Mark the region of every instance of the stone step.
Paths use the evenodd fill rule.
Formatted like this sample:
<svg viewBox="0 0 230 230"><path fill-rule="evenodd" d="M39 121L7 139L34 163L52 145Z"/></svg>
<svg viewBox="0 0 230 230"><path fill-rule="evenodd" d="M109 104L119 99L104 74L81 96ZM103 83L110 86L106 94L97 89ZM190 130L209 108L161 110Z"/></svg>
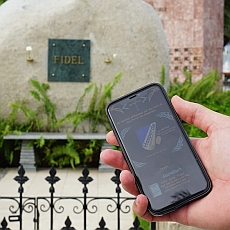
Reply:
<svg viewBox="0 0 230 230"><path fill-rule="evenodd" d="M34 165L35 164L33 160L27 159L21 159L20 162L20 164L30 164Z"/></svg>
<svg viewBox="0 0 230 230"><path fill-rule="evenodd" d="M30 158L33 157L34 158L35 157L33 153L29 153L31 154L21 152L21 157L26 157Z"/></svg>
<svg viewBox="0 0 230 230"><path fill-rule="evenodd" d="M99 165L99 171L102 172L113 172L115 169L112 167L105 164L101 161L101 160L100 158ZM112 149L113 147L113 146L105 141L102 146L101 148L101 152L102 151L106 149Z"/></svg>

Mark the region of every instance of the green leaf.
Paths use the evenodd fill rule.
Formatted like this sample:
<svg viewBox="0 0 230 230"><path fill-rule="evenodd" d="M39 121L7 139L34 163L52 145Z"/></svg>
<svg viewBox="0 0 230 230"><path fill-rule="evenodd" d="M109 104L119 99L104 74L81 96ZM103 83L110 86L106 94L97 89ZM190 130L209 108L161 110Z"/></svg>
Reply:
<svg viewBox="0 0 230 230"><path fill-rule="evenodd" d="M37 94L39 93L33 90L30 91L30 92L33 97L37 100L40 101L41 99L39 94Z"/></svg>
<svg viewBox="0 0 230 230"><path fill-rule="evenodd" d="M39 142L39 146L41 149L44 145L45 144L45 140L43 136L40 136Z"/></svg>
<svg viewBox="0 0 230 230"><path fill-rule="evenodd" d="M166 75L165 71L165 67L166 66L162 65L161 70L161 76L160 81L161 85L164 85L165 83L165 73Z"/></svg>

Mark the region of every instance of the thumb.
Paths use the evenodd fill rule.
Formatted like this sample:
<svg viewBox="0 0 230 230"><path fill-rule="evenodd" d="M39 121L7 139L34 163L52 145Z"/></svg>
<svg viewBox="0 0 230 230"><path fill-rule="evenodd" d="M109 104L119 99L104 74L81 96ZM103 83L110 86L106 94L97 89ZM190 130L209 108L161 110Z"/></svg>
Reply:
<svg viewBox="0 0 230 230"><path fill-rule="evenodd" d="M182 120L199 128L205 132L208 133L208 132L213 130L212 128L216 127L218 125L219 129L221 126L226 127L226 120L229 124L229 117L218 113L211 110L199 104L191 102L186 101L181 98L175 95L172 99L172 103L177 113Z"/></svg>

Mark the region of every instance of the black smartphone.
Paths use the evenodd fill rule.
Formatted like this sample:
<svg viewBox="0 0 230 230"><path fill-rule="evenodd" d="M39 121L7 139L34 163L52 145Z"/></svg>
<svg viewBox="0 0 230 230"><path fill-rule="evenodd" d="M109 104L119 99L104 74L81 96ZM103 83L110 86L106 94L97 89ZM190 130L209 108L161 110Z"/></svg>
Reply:
<svg viewBox="0 0 230 230"><path fill-rule="evenodd" d="M203 165L191 143L175 110L163 87L157 83L152 83L113 101L107 105L106 112L116 137L131 171L135 177L137 186L140 192L148 197L149 205L148 210L154 215L160 216L173 211L190 202L206 195L211 191L212 186L211 181Z"/></svg>

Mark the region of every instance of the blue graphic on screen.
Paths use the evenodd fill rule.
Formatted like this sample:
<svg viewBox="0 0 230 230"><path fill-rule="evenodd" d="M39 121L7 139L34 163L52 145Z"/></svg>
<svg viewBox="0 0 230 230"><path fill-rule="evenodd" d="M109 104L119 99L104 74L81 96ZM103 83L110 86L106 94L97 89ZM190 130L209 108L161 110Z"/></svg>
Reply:
<svg viewBox="0 0 230 230"><path fill-rule="evenodd" d="M156 127L156 123L154 122L141 128L137 130L136 131L137 136L143 148L147 150L153 150L155 147L155 143Z"/></svg>
<svg viewBox="0 0 230 230"><path fill-rule="evenodd" d="M183 138L180 136L177 143L176 147L174 148L172 152L175 152L180 150L183 146Z"/></svg>
<svg viewBox="0 0 230 230"><path fill-rule="evenodd" d="M126 128L123 129L123 131L122 129L120 133L123 140L124 140L126 135L130 129L130 127Z"/></svg>

